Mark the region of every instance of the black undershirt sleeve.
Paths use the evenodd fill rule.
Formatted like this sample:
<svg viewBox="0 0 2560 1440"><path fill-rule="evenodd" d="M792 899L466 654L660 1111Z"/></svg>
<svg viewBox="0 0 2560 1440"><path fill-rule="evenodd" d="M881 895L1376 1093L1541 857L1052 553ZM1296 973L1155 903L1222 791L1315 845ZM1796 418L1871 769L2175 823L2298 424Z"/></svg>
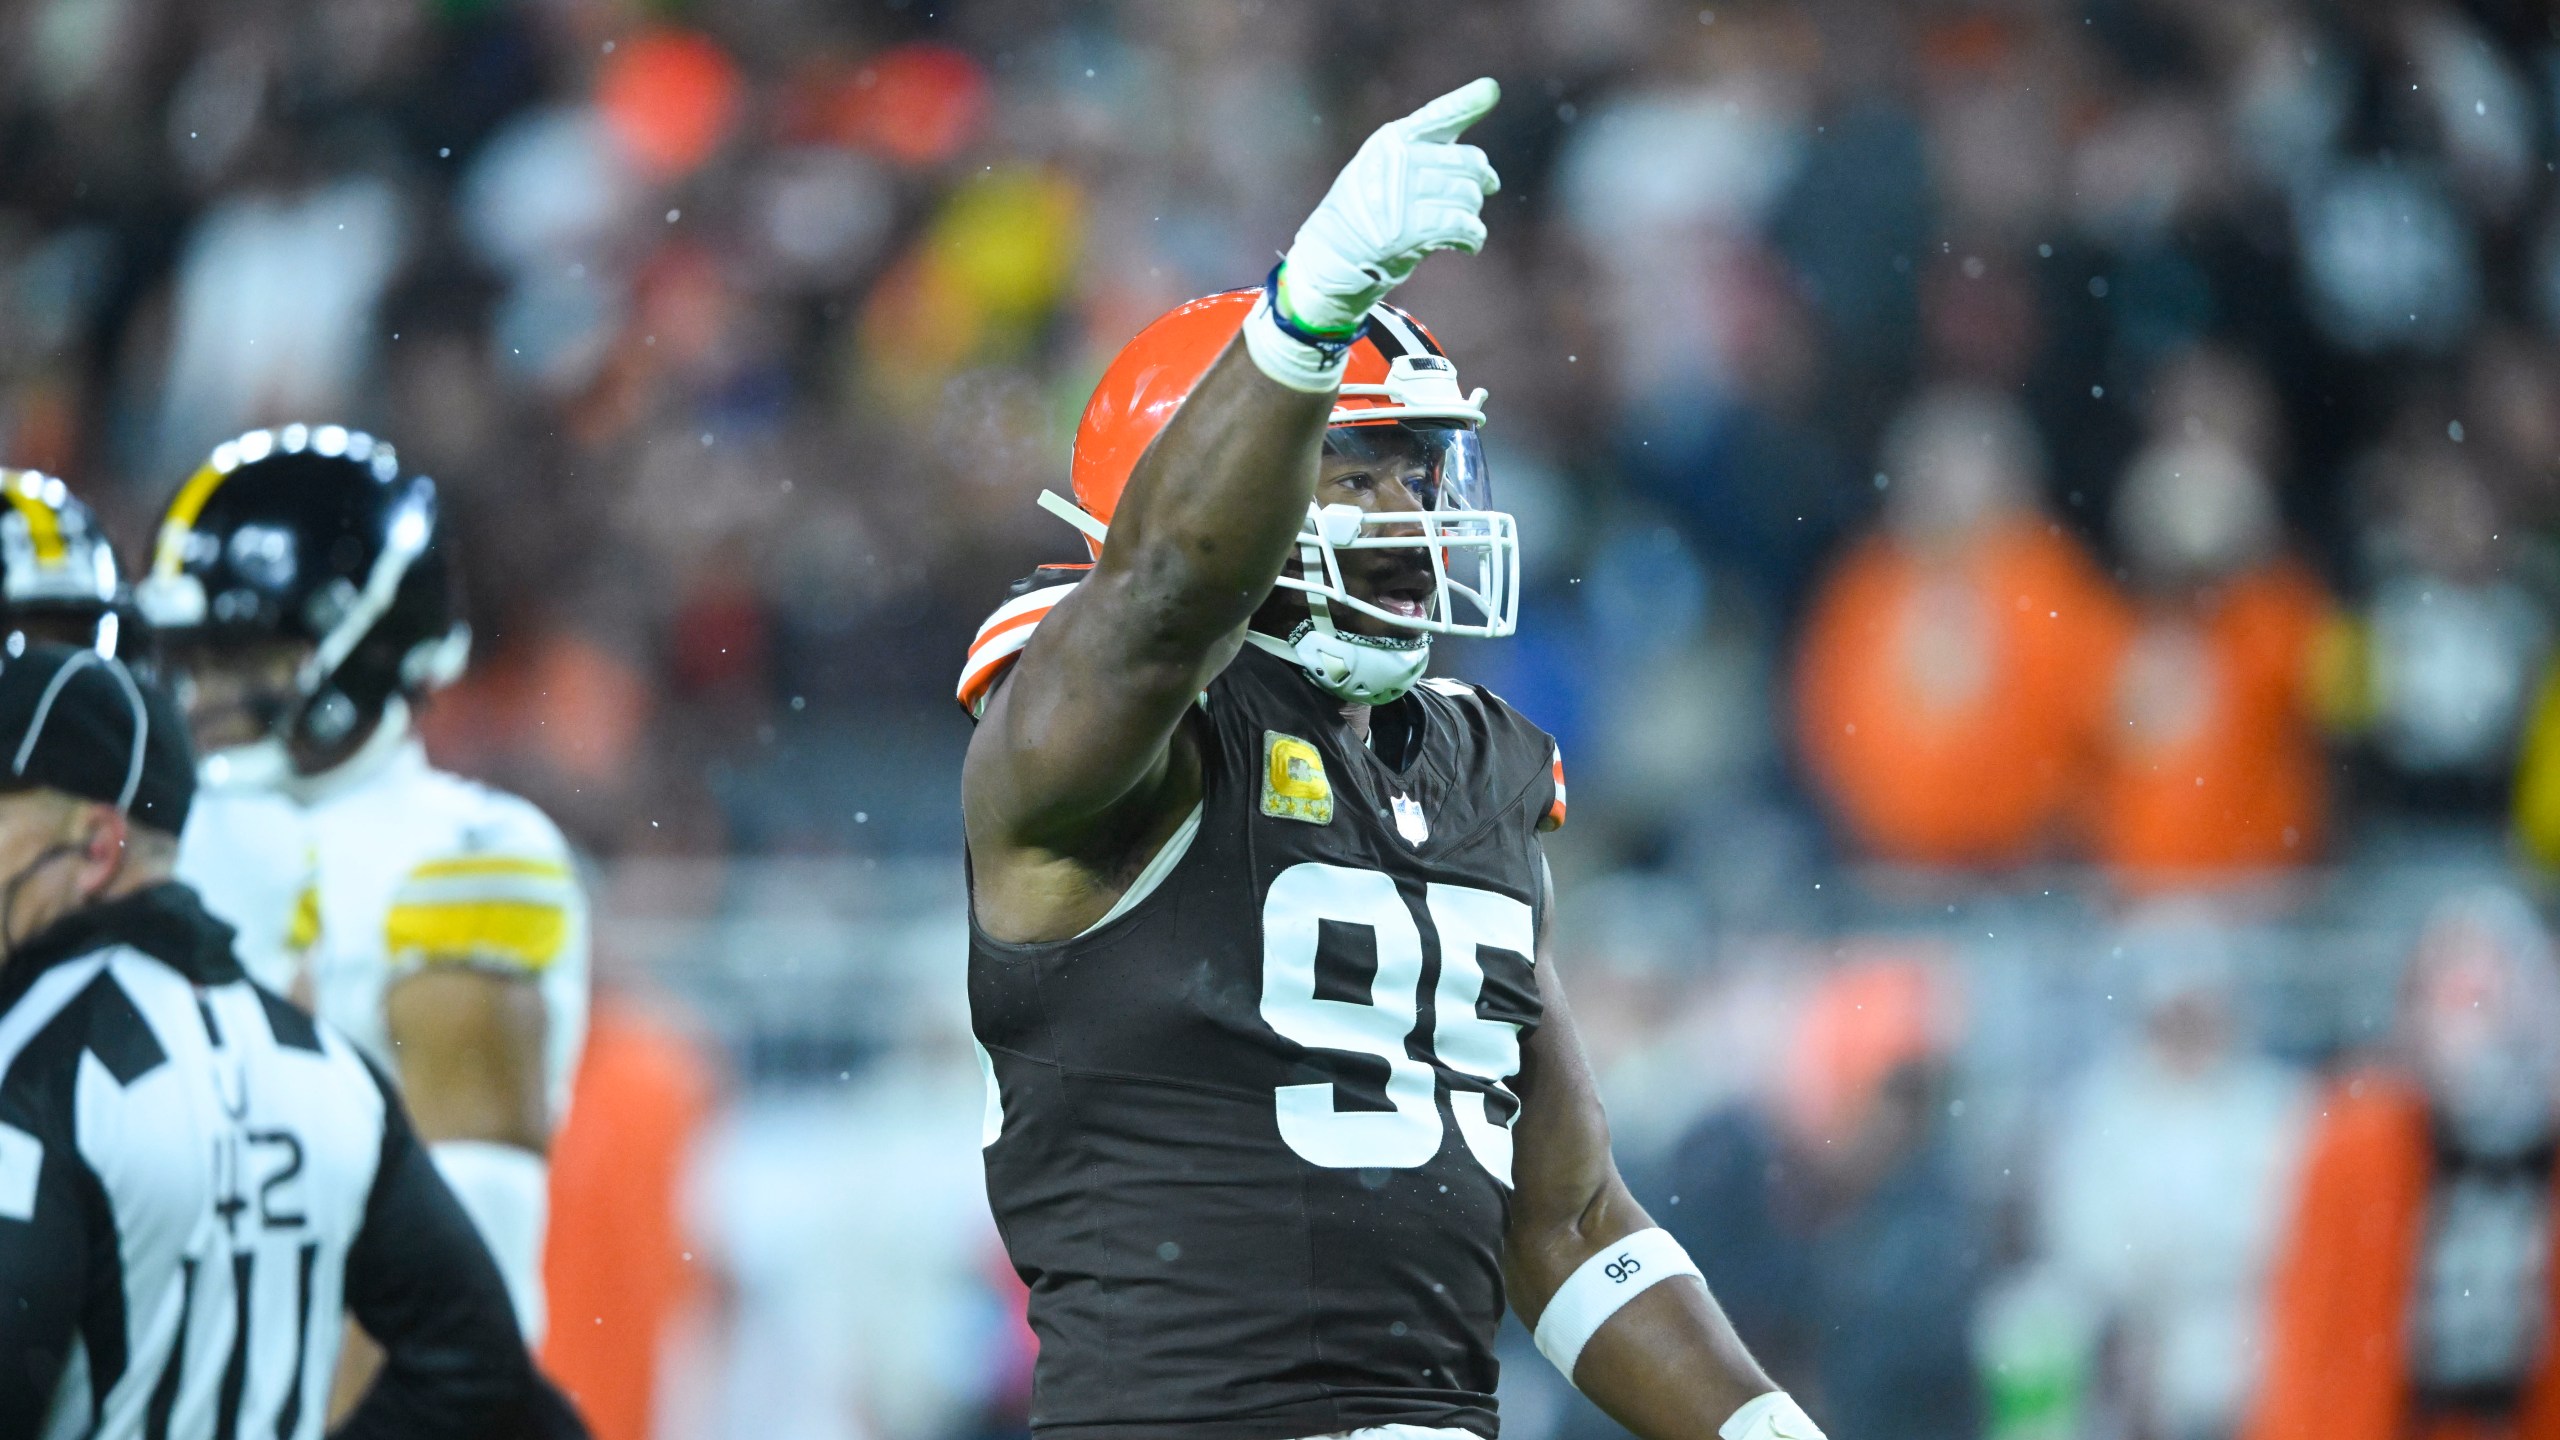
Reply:
<svg viewBox="0 0 2560 1440"><path fill-rule="evenodd" d="M11 1125L14 1134L0 1137L0 1192L26 1184L25 1177L5 1174L10 1166L34 1164L36 1171L31 1208L12 1204L0 1211L0 1435L32 1435L42 1430L75 1339L84 1298L91 1239L74 1169L82 1163L64 1143L44 1143L40 1159L28 1152L29 1132Z"/></svg>
<svg viewBox="0 0 2560 1440"><path fill-rule="evenodd" d="M583 1434L560 1407L535 1374L500 1273L472 1224L411 1129L395 1093L377 1072L387 1108L382 1155L362 1230L347 1259L346 1294L349 1311L386 1352L383 1370L365 1397L334 1435L339 1440L428 1440L432 1437L559 1437Z"/></svg>

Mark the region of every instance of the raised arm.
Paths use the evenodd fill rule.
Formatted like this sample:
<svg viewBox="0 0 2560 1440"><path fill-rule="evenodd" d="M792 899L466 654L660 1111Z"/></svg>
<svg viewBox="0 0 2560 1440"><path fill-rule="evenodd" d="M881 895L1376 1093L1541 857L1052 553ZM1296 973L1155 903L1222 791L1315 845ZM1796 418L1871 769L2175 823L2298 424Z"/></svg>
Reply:
<svg viewBox="0 0 2560 1440"><path fill-rule="evenodd" d="M1187 807L1198 780L1177 738L1186 709L1240 646L1244 625L1269 592L1307 515L1344 349L1372 307L1430 251L1481 247L1481 202L1497 183L1481 152L1454 139L1499 97L1492 80L1479 80L1372 134L1301 230L1265 297L1139 461L1117 503L1095 573L1052 610L984 712L964 773L964 811L984 919L1020 915L1000 930L1041 931L1054 916L1041 870L1050 865L1105 875Z"/></svg>
<svg viewBox="0 0 2560 1440"><path fill-rule="evenodd" d="M1607 1122L1551 957L1553 886L1546 883L1537 969L1545 1016L1526 1048L1518 1083L1523 1106L1514 1127L1518 1168L1504 1267L1510 1300L1547 1354L1576 1387L1642 1440L1821 1440L1818 1433L1752 1359L1693 1267L1626 1190L1611 1153Z"/></svg>
<svg viewBox="0 0 2560 1440"><path fill-rule="evenodd" d="M1302 523L1313 489L1330 394L1292 390L1265 375L1238 341L1216 362L1138 465L1121 499L1095 572L1047 616L1013 672L991 701L968 754L964 798L972 841L1077 853L1102 814L1132 797L1150 797L1170 778L1169 741L1187 705L1236 651L1245 621L1266 596Z"/></svg>

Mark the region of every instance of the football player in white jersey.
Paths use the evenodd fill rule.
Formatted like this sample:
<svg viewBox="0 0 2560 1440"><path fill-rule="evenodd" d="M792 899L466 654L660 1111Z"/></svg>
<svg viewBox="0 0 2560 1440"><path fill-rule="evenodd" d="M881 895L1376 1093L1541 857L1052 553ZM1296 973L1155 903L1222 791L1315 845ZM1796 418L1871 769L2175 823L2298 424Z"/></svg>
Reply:
<svg viewBox="0 0 2560 1440"><path fill-rule="evenodd" d="M133 602L184 705L203 761L199 798L182 835L178 872L239 935L238 950L252 977L301 1000L392 1072L433 1158L497 1258L528 1340L542 1335L541 1257L547 1216L548 1144L562 1113L588 1018L587 916L567 845L554 824L529 802L434 768L411 727L411 703L459 675L467 655L432 481L403 472L390 445L340 427L291 425L224 442L169 500Z"/></svg>

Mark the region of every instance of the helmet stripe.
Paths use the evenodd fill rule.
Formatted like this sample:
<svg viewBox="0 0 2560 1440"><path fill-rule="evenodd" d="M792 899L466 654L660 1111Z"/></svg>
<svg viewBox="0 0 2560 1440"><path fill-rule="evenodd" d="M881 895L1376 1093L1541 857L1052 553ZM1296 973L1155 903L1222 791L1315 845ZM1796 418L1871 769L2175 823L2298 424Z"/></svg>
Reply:
<svg viewBox="0 0 2560 1440"><path fill-rule="evenodd" d="M1427 355L1437 356L1444 354L1409 316L1392 306L1381 303L1373 309L1371 319L1385 332L1394 337L1396 348L1390 350L1382 343L1380 347L1390 362L1400 354Z"/></svg>
<svg viewBox="0 0 2560 1440"><path fill-rule="evenodd" d="M1368 340L1390 364L1397 358L1410 352L1402 337L1389 328L1385 320L1385 308L1381 306L1374 309L1364 323L1361 337Z"/></svg>
<svg viewBox="0 0 2560 1440"><path fill-rule="evenodd" d="M58 514L29 486L41 478L33 471L0 471L0 493L5 493L7 501L25 520L36 557L40 564L50 566L64 563L68 553Z"/></svg>
<svg viewBox="0 0 2560 1440"><path fill-rule="evenodd" d="M153 575L175 576L182 570L185 541L215 491L231 471L208 463L196 471L179 490L166 511L156 542L152 568Z"/></svg>

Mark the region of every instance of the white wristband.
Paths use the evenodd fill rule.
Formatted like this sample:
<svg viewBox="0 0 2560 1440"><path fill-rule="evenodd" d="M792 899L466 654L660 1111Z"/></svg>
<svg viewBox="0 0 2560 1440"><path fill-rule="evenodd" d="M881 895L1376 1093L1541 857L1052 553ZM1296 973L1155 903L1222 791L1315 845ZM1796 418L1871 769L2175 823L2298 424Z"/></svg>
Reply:
<svg viewBox="0 0 2560 1440"><path fill-rule="evenodd" d="M546 1310L541 1266L547 1220L547 1160L519 1146L475 1140L433 1142L428 1148L436 1167L475 1226L501 1273L526 1343L532 1347L541 1341Z"/></svg>
<svg viewBox="0 0 2560 1440"><path fill-rule="evenodd" d="M1657 1283L1681 1274L1704 1280L1694 1262L1668 1232L1657 1227L1638 1231L1587 1258L1550 1299L1536 1326L1533 1338L1538 1348L1570 1383L1581 1352L1596 1332L1626 1304Z"/></svg>
<svg viewBox="0 0 2560 1440"><path fill-rule="evenodd" d="M1347 349L1328 356L1321 348L1284 332L1271 310L1271 299L1267 289L1243 322L1243 334L1249 353L1259 369L1276 382L1303 393L1324 394L1337 389L1347 368Z"/></svg>
<svg viewBox="0 0 2560 1440"><path fill-rule="evenodd" d="M1744 1403L1717 1430L1723 1440L1825 1440L1823 1434L1810 1418L1785 1391L1773 1391Z"/></svg>

